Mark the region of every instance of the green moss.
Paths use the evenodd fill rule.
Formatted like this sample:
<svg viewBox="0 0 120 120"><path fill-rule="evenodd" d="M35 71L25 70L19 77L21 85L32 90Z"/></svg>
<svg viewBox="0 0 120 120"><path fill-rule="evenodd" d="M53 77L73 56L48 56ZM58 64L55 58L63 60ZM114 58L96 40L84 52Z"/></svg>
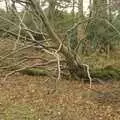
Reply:
<svg viewBox="0 0 120 120"><path fill-rule="evenodd" d="M112 66L108 66L104 68L93 69L90 71L92 79L93 78L99 78L103 80L109 80L113 79L116 80L120 79L120 68L115 68ZM45 69L41 68L30 68L26 69L22 71L20 71L24 74L32 75L37 76L45 76L49 74L49 71Z"/></svg>
<svg viewBox="0 0 120 120"><path fill-rule="evenodd" d="M20 71L24 74L32 75L39 76L46 76L48 74L48 70L41 68L27 68L27 69Z"/></svg>
<svg viewBox="0 0 120 120"><path fill-rule="evenodd" d="M95 78L99 78L104 80L113 79L120 79L120 69L119 68L115 68L111 66L112 67L108 66L110 67L104 67L106 68L93 70L91 72L91 76Z"/></svg>

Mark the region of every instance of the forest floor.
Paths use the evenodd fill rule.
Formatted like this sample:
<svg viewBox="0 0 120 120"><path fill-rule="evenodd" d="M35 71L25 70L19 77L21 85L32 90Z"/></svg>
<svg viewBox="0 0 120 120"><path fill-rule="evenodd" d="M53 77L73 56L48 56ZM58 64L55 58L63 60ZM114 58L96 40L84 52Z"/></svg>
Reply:
<svg viewBox="0 0 120 120"><path fill-rule="evenodd" d="M34 76L24 75L20 73L15 73L17 74L11 75L5 82L2 75L0 77L0 120L120 120L120 81L118 80L112 80L108 81L103 84L97 83L93 83L92 85L92 89L89 89L89 83L86 83L74 80L70 80L62 79L56 82L55 78L54 80L48 77L42 76ZM91 65L95 63L100 66L97 67L102 67L106 65L113 64L117 66L119 63L119 59L118 59L120 56L116 56L114 60L109 58L108 62L105 63L105 60L101 60L107 58L103 57L95 62L92 59L90 63L90 59L86 59ZM2 43L0 48L1 50L1 56L5 47L9 45L7 41L4 47ZM94 55L90 58L94 59ZM33 53L29 52L30 56ZM7 53L9 50L5 49ZM96 63L99 62L100 64Z"/></svg>
<svg viewBox="0 0 120 120"><path fill-rule="evenodd" d="M0 120L120 120L120 81L108 82L103 85L101 84L97 84L97 83L92 85L92 90L89 89L89 84L84 84L78 81L72 80L62 80L57 83L57 87L56 89L55 82L55 81L46 77L38 77L18 74L10 77L6 81L0 80Z"/></svg>

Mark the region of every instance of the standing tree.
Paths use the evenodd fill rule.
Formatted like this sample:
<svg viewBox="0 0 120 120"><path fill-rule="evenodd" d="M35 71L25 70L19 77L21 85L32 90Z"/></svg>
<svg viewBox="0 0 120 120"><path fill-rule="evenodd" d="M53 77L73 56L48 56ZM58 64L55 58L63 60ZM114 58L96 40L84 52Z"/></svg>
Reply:
<svg viewBox="0 0 120 120"><path fill-rule="evenodd" d="M78 11L79 17L83 17L84 16L83 13L83 0L78 0Z"/></svg>

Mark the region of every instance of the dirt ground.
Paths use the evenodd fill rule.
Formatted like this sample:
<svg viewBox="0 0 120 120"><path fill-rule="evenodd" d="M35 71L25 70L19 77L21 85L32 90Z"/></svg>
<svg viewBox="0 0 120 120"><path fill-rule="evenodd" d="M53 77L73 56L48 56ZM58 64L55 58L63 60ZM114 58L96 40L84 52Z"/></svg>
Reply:
<svg viewBox="0 0 120 120"><path fill-rule="evenodd" d="M87 83L82 83L78 81L72 80L62 80L57 82L57 87L55 80L51 80L50 78L46 77L41 77L29 76L20 74L16 74L16 75L9 77L9 79L5 81L1 78L0 83L0 120L120 120L120 81L108 82L103 85L103 84L94 83L92 86L92 90L89 89L89 84Z"/></svg>

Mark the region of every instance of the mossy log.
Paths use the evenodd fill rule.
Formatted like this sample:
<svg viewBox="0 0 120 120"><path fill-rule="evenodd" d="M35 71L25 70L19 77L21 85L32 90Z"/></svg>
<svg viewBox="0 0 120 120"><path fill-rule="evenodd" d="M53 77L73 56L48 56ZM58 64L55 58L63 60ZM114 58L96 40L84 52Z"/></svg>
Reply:
<svg viewBox="0 0 120 120"><path fill-rule="evenodd" d="M98 78L104 80L119 80L120 78L120 68L115 68L111 66L110 66L100 69L91 70L91 77L94 78Z"/></svg>
<svg viewBox="0 0 120 120"><path fill-rule="evenodd" d="M107 67L99 69L90 70L91 77L93 78L97 78L103 80L119 80L120 78L120 68L115 68L111 66L107 66ZM49 75L49 71L45 69L41 68L27 68L27 69L20 71L24 74L26 74L36 76L45 76Z"/></svg>
<svg viewBox="0 0 120 120"><path fill-rule="evenodd" d="M23 70L22 69L21 73L24 74L35 76L47 76L48 74L48 70L41 68L28 68Z"/></svg>

